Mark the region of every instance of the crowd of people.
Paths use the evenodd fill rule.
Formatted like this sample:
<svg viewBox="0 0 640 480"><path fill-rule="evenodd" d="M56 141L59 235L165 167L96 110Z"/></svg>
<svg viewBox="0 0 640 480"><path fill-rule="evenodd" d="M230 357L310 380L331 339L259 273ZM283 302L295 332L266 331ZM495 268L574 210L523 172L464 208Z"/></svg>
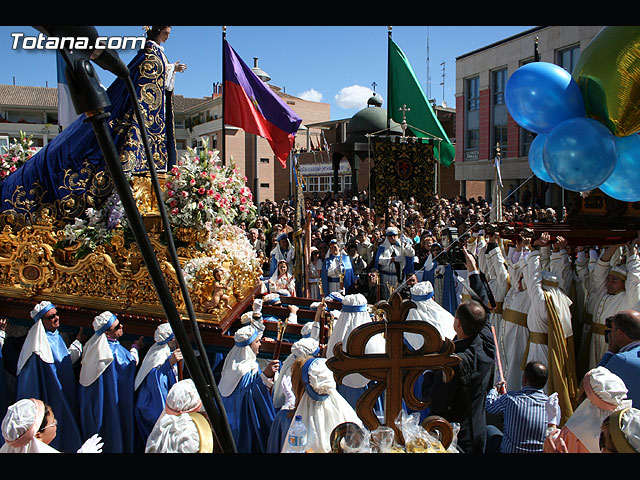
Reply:
<svg viewBox="0 0 640 480"><path fill-rule="evenodd" d="M387 212L375 212L365 192L351 199L308 199L305 207L311 218L312 250L308 281L300 286L294 277L294 206L289 202L262 202L260 216L246 228L249 240L264 263L262 295L242 317L233 334L234 345L221 362L218 386L236 448L241 453L286 453L300 449L295 426L306 425L306 441L301 448L316 452L332 452L329 436L335 427L344 423L365 429L356 412L359 398L373 385L356 371L337 381L327 363L355 328L375 319L368 307L397 293L414 302L406 319L427 322L459 361L448 380L440 369L425 370L416 383L415 394L427 406L414 414L446 418L456 432L454 451L465 453L559 453L640 452L640 259L637 251L640 237L624 245L572 245L539 229L524 229L506 239L496 224L488 221L492 206L483 199L436 198L428 210L413 202L390 202ZM54 304L43 300L30 312L34 325L23 332L9 320L0 320L0 339L4 346L0 390L5 391L0 452L213 452L211 429L194 383L177 375L182 355L168 324L158 325L150 348L141 337L126 346L120 343L125 328L116 315L105 311L93 319L93 335L68 338L60 332L61 319ZM310 296L316 319L302 324L301 335L284 361L259 355L265 332L262 306L284 296ZM513 201L506 203L502 215L518 221L555 222L559 218L552 209L523 206ZM329 338L320 337L320 319L330 300L341 302L340 310L329 312ZM407 351L418 355L426 337L406 332L405 343ZM384 335L370 337L365 353L385 353ZM288 323L299 323L296 306L288 305ZM380 402L375 408L380 415L385 411Z"/></svg>
<svg viewBox="0 0 640 480"><path fill-rule="evenodd" d="M463 452L599 452L601 426L610 413L624 409L629 420L627 434L638 451L638 410L640 395L635 374L640 373L640 265L636 251L640 237L625 245L571 245L561 236L552 239L541 224L562 222L567 214L533 200L526 190L517 195L509 194L500 211L502 220L538 226L503 236L490 203L483 199L436 198L427 209L411 200L406 203L391 201L383 213L372 208L365 192L351 199L307 198L305 208L311 217L312 252L306 291L300 284L296 292L317 299L336 292L345 297L361 294L370 305L388 298L396 288L403 297L414 300L413 318L429 322L456 345L456 354L464 360L458 368L458 379L445 385L437 372L426 372L421 380L423 397L431 402L431 411L462 427L457 442ZM265 278L271 276L275 264L287 263L291 282L294 252L290 237L295 228L293 206L287 201L265 202L261 205L261 217L252 227L262 243L252 242L265 260ZM600 416L587 427L584 417L595 408ZM289 295L270 282L264 290Z"/></svg>

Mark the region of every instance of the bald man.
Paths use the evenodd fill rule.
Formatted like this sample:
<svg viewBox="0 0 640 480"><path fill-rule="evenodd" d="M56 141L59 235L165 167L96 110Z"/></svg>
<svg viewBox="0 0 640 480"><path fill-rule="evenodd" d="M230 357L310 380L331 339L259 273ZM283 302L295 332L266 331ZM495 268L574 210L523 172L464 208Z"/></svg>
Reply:
<svg viewBox="0 0 640 480"><path fill-rule="evenodd" d="M608 340L608 349L603 356L599 364L618 376L623 380L628 390L627 397L633 400L633 408L640 408L640 312L633 310L623 310L606 319L606 327L605 336Z"/></svg>

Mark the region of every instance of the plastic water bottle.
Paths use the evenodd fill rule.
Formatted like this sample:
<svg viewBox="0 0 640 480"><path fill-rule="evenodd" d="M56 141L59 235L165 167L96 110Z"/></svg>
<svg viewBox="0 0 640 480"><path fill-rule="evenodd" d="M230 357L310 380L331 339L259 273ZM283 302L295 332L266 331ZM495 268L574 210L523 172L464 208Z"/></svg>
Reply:
<svg viewBox="0 0 640 480"><path fill-rule="evenodd" d="M307 441L307 431L306 427L302 421L302 417L300 415L296 415L293 424L290 429L288 435L288 442L289 448L288 450L292 453L304 453L306 449Z"/></svg>

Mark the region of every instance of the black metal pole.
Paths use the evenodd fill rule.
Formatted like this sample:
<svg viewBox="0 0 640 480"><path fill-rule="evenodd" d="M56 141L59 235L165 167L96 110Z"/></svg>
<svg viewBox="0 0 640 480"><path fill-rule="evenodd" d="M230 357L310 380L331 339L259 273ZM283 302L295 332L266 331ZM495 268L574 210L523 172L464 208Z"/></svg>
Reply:
<svg viewBox="0 0 640 480"><path fill-rule="evenodd" d="M225 76L226 72L225 65L225 54L226 32L226 26L222 26L222 56L221 54L222 61L222 115L221 119L222 123L222 127L221 150L222 154L221 158L223 167L226 163L226 140L225 117L226 99Z"/></svg>
<svg viewBox="0 0 640 480"><path fill-rule="evenodd" d="M234 441L220 393L219 393L200 333L197 321L187 285L185 281L172 234L170 222L163 201L156 169L148 139L148 135L133 83L128 75L125 79L130 96L138 122L147 159L149 170L157 201L158 207L163 224L168 251L174 267L185 305L191 324L197 347L201 353L200 357L203 365L206 379L207 392L211 392L217 408L219 421L216 427L226 439L225 443L235 451ZM178 341L182 352L186 349L183 345L189 346L188 350L192 351L189 344L183 344ZM167 145L167 151L172 150L175 158L175 145ZM188 363L186 368L191 372ZM145 229L144 236L148 239Z"/></svg>
<svg viewBox="0 0 640 480"><path fill-rule="evenodd" d="M212 423L215 436L222 451L226 453L236 453L236 448L219 396L214 397L211 393L217 393L215 382L208 381L199 364L170 291L132 194L129 183L125 175L107 123L109 115L104 111L110 102L89 60L81 55L64 50L61 52L67 65L67 76L76 111L86 115L86 119L91 125L126 214L143 259L155 288L164 311L183 353L183 358L200 395L204 407ZM137 103L137 97L131 101ZM206 357L204 349L201 354ZM145 124L140 124L142 130ZM181 276L181 270L176 271Z"/></svg>

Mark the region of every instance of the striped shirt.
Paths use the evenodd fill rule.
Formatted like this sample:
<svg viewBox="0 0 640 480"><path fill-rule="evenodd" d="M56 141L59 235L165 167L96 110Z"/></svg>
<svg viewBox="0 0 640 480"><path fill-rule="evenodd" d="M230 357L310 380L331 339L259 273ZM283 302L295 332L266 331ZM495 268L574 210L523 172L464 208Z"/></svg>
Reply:
<svg viewBox="0 0 640 480"><path fill-rule="evenodd" d="M503 416L503 438L500 450L501 453L527 453L542 452L548 422L547 417L546 405L548 398L541 389L524 386L522 390L499 395L495 388L491 389L486 398L485 405L487 413Z"/></svg>

